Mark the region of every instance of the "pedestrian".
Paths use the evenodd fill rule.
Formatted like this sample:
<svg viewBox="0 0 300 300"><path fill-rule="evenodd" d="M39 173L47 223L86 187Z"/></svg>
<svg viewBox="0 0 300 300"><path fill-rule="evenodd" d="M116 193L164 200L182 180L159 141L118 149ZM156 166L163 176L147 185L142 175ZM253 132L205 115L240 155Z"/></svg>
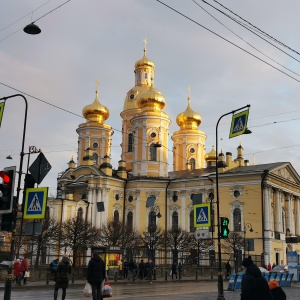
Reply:
<svg viewBox="0 0 300 300"><path fill-rule="evenodd" d="M271 293L273 297L273 300L286 300L286 295L282 288L281 288L278 283L275 279L273 280L272 280L268 283Z"/></svg>
<svg viewBox="0 0 300 300"><path fill-rule="evenodd" d="M25 277L25 272L28 272L29 271L29 267L27 258L25 255L21 263L21 269L23 280L23 285L26 285L27 283L27 277Z"/></svg>
<svg viewBox="0 0 300 300"><path fill-rule="evenodd" d="M178 267L179 279L183 279L182 278L183 267L181 263L179 261Z"/></svg>
<svg viewBox="0 0 300 300"><path fill-rule="evenodd" d="M66 289L68 288L69 280L69 274L71 274L71 266L69 258L65 253L62 257L62 259L58 264L57 270L57 274L55 286L54 295L54 300L57 300L59 287L60 288L62 288L62 300L64 300L66 296Z"/></svg>
<svg viewBox="0 0 300 300"><path fill-rule="evenodd" d="M171 273L172 275L172 280L174 275L175 275L177 280L177 266L175 262L175 260L172 265L172 269Z"/></svg>
<svg viewBox="0 0 300 300"><path fill-rule="evenodd" d="M225 267L226 269L226 273L228 277L231 275L231 266L228 260Z"/></svg>
<svg viewBox="0 0 300 300"><path fill-rule="evenodd" d="M131 277L133 281L134 279L135 281L137 267L136 263L132 260L134 259L130 259L129 263L128 264L128 269L129 273L128 275L128 279L129 281Z"/></svg>
<svg viewBox="0 0 300 300"><path fill-rule="evenodd" d="M267 267L267 270L270 271L272 270L272 267L270 263L269 263Z"/></svg>
<svg viewBox="0 0 300 300"><path fill-rule="evenodd" d="M277 264L273 263L272 268L273 269L276 265Z"/></svg>
<svg viewBox="0 0 300 300"><path fill-rule="evenodd" d="M22 276L21 268L21 264L20 259L17 259L14 264L13 267L13 273L15 277L16 284L20 286L21 284L21 274Z"/></svg>
<svg viewBox="0 0 300 300"><path fill-rule="evenodd" d="M123 273L124 271L123 275L124 273L124 278L127 278L128 276L128 263L127 259L125 259L124 264Z"/></svg>
<svg viewBox="0 0 300 300"><path fill-rule="evenodd" d="M141 281L144 277L145 271L145 264L143 258L139 264L139 277Z"/></svg>
<svg viewBox="0 0 300 300"><path fill-rule="evenodd" d="M50 270L53 280L56 281L57 271L59 259L57 258L58 259L54 259L50 264Z"/></svg>
<svg viewBox="0 0 300 300"><path fill-rule="evenodd" d="M93 300L102 300L101 289L103 280L105 280L106 276L105 264L101 257L99 256L98 251L95 250L92 255L92 257L88 264L87 277L87 281L91 284L92 288L92 294Z"/></svg>
<svg viewBox="0 0 300 300"><path fill-rule="evenodd" d="M267 300L272 300L273 298L267 281L262 274L259 268L252 262L251 256L243 260L242 265L245 269L245 273L242 279L241 284L241 300L256 300L260 299Z"/></svg>

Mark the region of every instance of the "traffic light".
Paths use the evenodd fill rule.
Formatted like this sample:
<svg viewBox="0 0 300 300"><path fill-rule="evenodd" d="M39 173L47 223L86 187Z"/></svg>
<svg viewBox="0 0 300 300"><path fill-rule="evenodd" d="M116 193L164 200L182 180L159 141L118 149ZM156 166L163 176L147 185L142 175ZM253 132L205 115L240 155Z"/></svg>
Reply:
<svg viewBox="0 0 300 300"><path fill-rule="evenodd" d="M220 237L223 238L228 238L229 232L228 226L229 224L229 219L225 217L221 217L221 224Z"/></svg>
<svg viewBox="0 0 300 300"><path fill-rule="evenodd" d="M16 166L12 167L8 167L6 168L2 171L0 171L0 177L2 181L0 184L0 214L4 214L11 213L13 209L14 186L15 180Z"/></svg>

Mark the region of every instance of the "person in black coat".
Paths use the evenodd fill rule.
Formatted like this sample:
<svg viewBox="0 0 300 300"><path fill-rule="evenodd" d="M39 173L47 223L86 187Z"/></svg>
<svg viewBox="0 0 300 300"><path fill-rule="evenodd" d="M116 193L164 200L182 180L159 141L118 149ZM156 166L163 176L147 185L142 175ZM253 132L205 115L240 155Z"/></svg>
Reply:
<svg viewBox="0 0 300 300"><path fill-rule="evenodd" d="M267 280L265 279L260 270L253 262L250 255L249 257L243 260L242 264L245 269L245 274L242 279L241 284L241 300L256 300L260 299L267 300L273 300Z"/></svg>
<svg viewBox="0 0 300 300"><path fill-rule="evenodd" d="M67 255L63 255L62 260L58 263L56 280L54 294L54 300L57 300L59 287L60 288L62 288L62 300L64 300L66 296L66 289L68 288L69 280L69 274L71 274L71 266L69 258Z"/></svg>
<svg viewBox="0 0 300 300"><path fill-rule="evenodd" d="M93 253L92 257L88 264L87 277L87 281L91 284L92 288L92 294L93 300L102 300L101 289L101 285L106 276L105 264L103 260L101 258L98 253L99 252L95 250Z"/></svg>
<svg viewBox="0 0 300 300"><path fill-rule="evenodd" d="M273 300L286 300L286 295L282 288L281 288L276 280L271 280L268 284L271 291L272 297L273 295Z"/></svg>

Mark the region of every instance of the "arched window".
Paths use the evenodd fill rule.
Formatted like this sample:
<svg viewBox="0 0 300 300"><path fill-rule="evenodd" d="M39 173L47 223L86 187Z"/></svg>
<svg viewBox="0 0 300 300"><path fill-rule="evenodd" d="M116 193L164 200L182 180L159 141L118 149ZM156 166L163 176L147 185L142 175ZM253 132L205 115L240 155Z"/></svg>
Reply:
<svg viewBox="0 0 300 300"><path fill-rule="evenodd" d="M178 214L175 210L175 212L173 212L172 217L172 229L173 231L178 230Z"/></svg>
<svg viewBox="0 0 300 300"><path fill-rule="evenodd" d="M150 147L150 160L153 161L157 161L157 147L156 149L155 144L151 144Z"/></svg>
<svg viewBox="0 0 300 300"><path fill-rule="evenodd" d="M156 224L156 212L154 211L150 211L148 218L148 225L149 227L157 225Z"/></svg>
<svg viewBox="0 0 300 300"><path fill-rule="evenodd" d="M114 222L117 222L115 223L119 222L119 212L120 211L116 210L114 212Z"/></svg>
<svg viewBox="0 0 300 300"><path fill-rule="evenodd" d="M128 231L132 231L133 229L133 214L134 213L130 212L127 214L127 229Z"/></svg>
<svg viewBox="0 0 300 300"><path fill-rule="evenodd" d="M128 136L128 152L132 152L133 150L133 135L131 132Z"/></svg>
<svg viewBox="0 0 300 300"><path fill-rule="evenodd" d="M241 224L241 210L239 208L235 208L233 212L233 229L234 231L238 231L238 232L242 231Z"/></svg>
<svg viewBox="0 0 300 300"><path fill-rule="evenodd" d="M196 162L194 158L191 158L189 161L189 162L191 169L196 169Z"/></svg>
<svg viewBox="0 0 300 300"><path fill-rule="evenodd" d="M95 151L92 156L93 157L93 161L94 165L98 165L98 155Z"/></svg>
<svg viewBox="0 0 300 300"><path fill-rule="evenodd" d="M81 208L78 208L77 213L77 218L79 219L83 219L83 208L79 207Z"/></svg>
<svg viewBox="0 0 300 300"><path fill-rule="evenodd" d="M189 215L189 226L190 232L195 232L194 221L194 210L191 210L190 214Z"/></svg>

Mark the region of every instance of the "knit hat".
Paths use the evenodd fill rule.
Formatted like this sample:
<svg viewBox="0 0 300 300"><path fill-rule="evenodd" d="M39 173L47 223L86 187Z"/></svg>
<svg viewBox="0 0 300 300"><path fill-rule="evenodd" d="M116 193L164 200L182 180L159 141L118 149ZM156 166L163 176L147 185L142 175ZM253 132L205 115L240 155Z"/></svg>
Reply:
<svg viewBox="0 0 300 300"><path fill-rule="evenodd" d="M268 284L270 289L271 290L275 288L279 287L279 286L278 282L274 279L275 280L271 280Z"/></svg>
<svg viewBox="0 0 300 300"><path fill-rule="evenodd" d="M253 262L251 258L251 256L247 257L249 258L245 258L242 262L242 266L247 267L248 267L253 264Z"/></svg>
<svg viewBox="0 0 300 300"><path fill-rule="evenodd" d="M98 251L96 250L94 250L93 255L93 257L97 257L98 255Z"/></svg>

